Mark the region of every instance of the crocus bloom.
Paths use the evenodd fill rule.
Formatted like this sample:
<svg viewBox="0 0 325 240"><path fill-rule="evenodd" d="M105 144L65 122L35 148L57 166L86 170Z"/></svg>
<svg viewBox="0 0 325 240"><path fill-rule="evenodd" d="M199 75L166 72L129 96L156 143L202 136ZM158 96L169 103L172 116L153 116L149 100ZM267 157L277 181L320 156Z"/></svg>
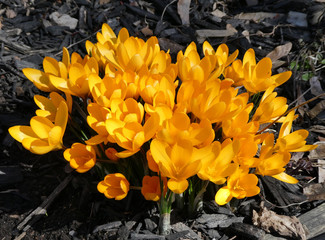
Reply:
<svg viewBox="0 0 325 240"><path fill-rule="evenodd" d="M211 121L211 123L216 123L227 120L235 115L246 106L248 98L248 93L243 93L237 96L238 89L231 87L232 81L216 79L211 80L207 82L205 86L200 87L196 88L192 96L190 104L190 110L194 115L200 119L207 119Z"/></svg>
<svg viewBox="0 0 325 240"><path fill-rule="evenodd" d="M117 150L115 148L108 148L105 150L105 154L107 158L113 161L117 161L116 162L120 159L116 156Z"/></svg>
<svg viewBox="0 0 325 240"><path fill-rule="evenodd" d="M146 154L146 157L148 162L148 166L151 171L156 172L158 173L159 171L159 167L155 161L154 160L151 153L151 150L149 149Z"/></svg>
<svg viewBox="0 0 325 240"><path fill-rule="evenodd" d="M102 26L102 32L98 32L96 36L99 43L103 45L107 43L109 47L115 50L117 45L122 42L129 38L129 34L126 28L122 28L119 33L117 38L116 35L109 25L105 23Z"/></svg>
<svg viewBox="0 0 325 240"><path fill-rule="evenodd" d="M141 192L145 199L148 200L153 201L157 201L160 199L161 195L161 188L160 184L161 184L160 180L158 176L144 176L142 181L142 185ZM166 178L162 178L162 182L164 191L164 193L166 193L167 187L167 180Z"/></svg>
<svg viewBox="0 0 325 240"><path fill-rule="evenodd" d="M24 75L31 81L32 81L35 86L42 91L49 92L58 91L58 90L50 81L49 76L53 76L67 78L67 70L69 66L70 62L70 58L68 50L65 48L63 48L63 53L62 62L59 62L53 58L49 57L45 57L43 61L43 66L44 72L36 69L28 68L24 68L23 71Z"/></svg>
<svg viewBox="0 0 325 240"><path fill-rule="evenodd" d="M270 86L264 93L260 101L259 105L254 114L252 118L252 121L257 121L261 124L274 121L277 120L277 122L282 122L284 118L282 118L278 119L278 117L285 113L288 107L287 103L287 99L283 97L277 97L276 98L277 94L274 90L275 86Z"/></svg>
<svg viewBox="0 0 325 240"><path fill-rule="evenodd" d="M117 74L114 78L112 78L107 75L102 79L96 74L95 75L94 73L89 75L89 88L94 100L95 101L100 105L104 107L110 107L111 99L117 98L122 99L126 98L127 88L127 83L123 78L121 74Z"/></svg>
<svg viewBox="0 0 325 240"><path fill-rule="evenodd" d="M260 155L257 161L256 174L271 176L288 183L297 183L297 180L295 178L291 177L285 173L285 166L289 163L291 156L288 151L282 152L275 152L274 143L274 134L268 134L264 141L260 151Z"/></svg>
<svg viewBox="0 0 325 240"><path fill-rule="evenodd" d="M65 99L60 95L56 92L51 92L49 96L50 96L50 99L40 95L36 95L34 96L34 100L36 104L40 109L36 110L36 115L48 118L50 121L54 122L58 106L60 105L61 101L65 101ZM66 102L68 106L69 112L71 112L72 108L72 100L71 95L67 94L66 93L67 100Z"/></svg>
<svg viewBox="0 0 325 240"><path fill-rule="evenodd" d="M142 104L131 98L129 98L124 101L120 99L114 99L111 104L111 110L110 117L106 121L106 128L109 134L114 140L118 145L126 150L116 154L117 157L124 158L128 157L139 151L141 146L155 135L157 129L159 125L159 118L158 114L152 114L145 122L142 126L142 122L144 114L144 109Z"/></svg>
<svg viewBox="0 0 325 240"><path fill-rule="evenodd" d="M317 145L306 145L306 141L305 141L308 136L309 132L307 130L301 129L290 133L292 125L292 121L294 120L294 111L291 111L287 116L283 122L281 127L277 141L276 140L275 150L279 152L287 151L292 152L300 152L309 151L314 149L317 148Z"/></svg>
<svg viewBox="0 0 325 240"><path fill-rule="evenodd" d="M76 96L85 98L89 94L89 90L88 77L92 72L98 74L99 70L98 63L95 58L91 57L90 58L87 54L81 64L80 62L71 63L67 72L66 76L62 76L50 75L49 78L51 83L58 89L66 93Z"/></svg>
<svg viewBox="0 0 325 240"><path fill-rule="evenodd" d="M93 147L89 145L85 145L80 143L73 143L72 146L64 151L64 158L68 161L69 161L71 167L75 169L76 169L77 172L82 173L89 171L95 164L96 162L96 153Z"/></svg>
<svg viewBox="0 0 325 240"><path fill-rule="evenodd" d="M105 124L106 119L108 119L110 113L109 109L100 105L96 103L92 103L88 104L87 109L89 114L87 117L87 122L90 127L98 133L99 134L94 136L85 142L89 145L95 145L99 144L103 142L106 144L109 140L114 142L114 140L113 139L109 137L109 134L106 128L106 122Z"/></svg>
<svg viewBox="0 0 325 240"><path fill-rule="evenodd" d="M12 137L16 140L22 143L25 148L33 153L38 154L45 154L53 150L62 149L63 145L62 140L66 127L68 118L68 109L67 104L62 100L56 112L55 120L54 124L48 119L44 117L38 116L33 117L30 122L30 126L16 126L9 128L9 132Z"/></svg>
<svg viewBox="0 0 325 240"><path fill-rule="evenodd" d="M176 86L175 88L174 82L170 78L160 75L145 75L140 77L139 84L139 91L140 95L144 101L148 104L153 105L155 99L155 104L157 107L158 103L162 104L166 104L168 106L172 109L174 108L175 90Z"/></svg>
<svg viewBox="0 0 325 240"><path fill-rule="evenodd" d="M214 74L210 75L216 67L217 63L217 55L208 55L201 59L197 51L196 45L193 41L186 49L184 53L180 51L177 56L178 70L178 75L182 82L191 82L196 81L200 83L206 81L210 77L214 76L218 77L224 69L222 68L217 69Z"/></svg>
<svg viewBox="0 0 325 240"><path fill-rule="evenodd" d="M220 44L217 49L216 52L210 44L209 42L205 41L203 44L203 51L204 55L216 55L220 57L223 64L226 66L230 65L236 58L238 55L239 51L237 50L229 56L229 49L227 45L225 44Z"/></svg>
<svg viewBox="0 0 325 240"><path fill-rule="evenodd" d="M202 166L197 174L200 179L204 180L208 180L216 184L222 184L226 181L226 177L230 176L236 169L238 165L234 163L231 163L234 157L239 149L239 140L232 142L229 138L223 142L222 146L219 142L213 142L212 146L213 146L212 150L213 156L202 160Z"/></svg>
<svg viewBox="0 0 325 240"><path fill-rule="evenodd" d="M253 105L249 105L242 111L232 118L230 118L222 122L222 127L223 133L226 137L231 138L247 138L247 137L255 135L259 128L259 126L258 122L254 121L249 121L249 115L253 107Z"/></svg>
<svg viewBox="0 0 325 240"><path fill-rule="evenodd" d="M239 168L227 179L227 185L219 189L215 196L215 200L217 204L222 205L226 204L227 203L234 197L238 199L241 199L246 197L250 197L256 195L260 192L260 188L257 186L258 180L257 176L253 174L248 174L248 170L243 170Z"/></svg>
<svg viewBox="0 0 325 240"><path fill-rule="evenodd" d="M182 139L178 140L175 144L171 145L163 141L157 139L153 139L151 143L150 148L153 158L159 167L160 172L162 176L169 178L167 185L170 190L178 194L183 193L188 187L188 183L187 179L192 176L196 174L199 170L201 166L201 160L211 155L211 146L209 146L198 149L192 146L192 143L188 140Z"/></svg>
<svg viewBox="0 0 325 240"><path fill-rule="evenodd" d="M191 123L190 119L186 113L180 112L175 112L171 118L166 120L163 124L162 129L157 132L157 139L164 141L171 145L175 143L180 139L186 139L190 141L192 145L198 147L198 148L209 145L213 140L215 136L212 126L209 120L204 119L199 123Z"/></svg>
<svg viewBox="0 0 325 240"><path fill-rule="evenodd" d="M239 51L237 50L229 56L229 49L227 45L225 44L220 44L217 49L216 52L213 48L206 40L203 44L203 52L205 56L211 55L215 55L217 58L217 62L214 69L215 73L212 73L218 76L217 77L224 73L224 69L234 61L238 55Z"/></svg>
<svg viewBox="0 0 325 240"><path fill-rule="evenodd" d="M234 62L233 66L228 67L225 72L225 77L234 79L235 82L240 82L245 86L246 90L252 93L260 92L265 90L272 86L276 87L282 84L288 80L291 76L291 71L280 73L272 76L272 62L270 58L264 58L257 63L256 64L255 53L253 49L248 49L245 54L242 62L238 60Z"/></svg>
<svg viewBox="0 0 325 240"><path fill-rule="evenodd" d="M114 173L116 174L109 174L105 176L104 180L98 183L97 188L99 192L104 194L107 198L111 199L113 198L116 200L120 200L126 197L128 193L129 189L129 183L128 181L123 174L119 173Z"/></svg>
<svg viewBox="0 0 325 240"><path fill-rule="evenodd" d="M105 57L106 57L110 64L112 66L116 69L122 71L130 71L139 72L143 68L148 69L152 62L155 56L160 52L160 48L158 42L158 38L154 37L149 38L146 42L140 38L134 37L127 37L124 41L117 44L115 49L108 45L111 44L105 44L97 43L98 51ZM109 74L114 74L114 70L110 67L106 70L110 70L110 72L105 72Z"/></svg>

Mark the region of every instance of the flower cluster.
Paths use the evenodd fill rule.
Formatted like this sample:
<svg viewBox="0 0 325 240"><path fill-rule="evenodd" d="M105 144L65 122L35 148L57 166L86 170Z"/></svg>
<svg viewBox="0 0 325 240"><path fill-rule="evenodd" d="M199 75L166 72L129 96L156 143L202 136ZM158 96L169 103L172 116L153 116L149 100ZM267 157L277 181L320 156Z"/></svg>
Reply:
<svg viewBox="0 0 325 240"><path fill-rule="evenodd" d="M44 154L52 150L65 149L63 156L76 171L82 173L96 167L102 171L104 179L98 184L98 190L108 198L123 199L131 188L139 187L145 199L154 201L165 200L169 201L172 194L181 194L188 190L193 192L194 181L210 182L221 186L215 195L215 201L221 205L228 203L232 198L240 199L256 195L260 192L257 175L270 176L289 183L297 183L296 179L285 173L285 167L290 160L292 152L308 151L317 147L313 145L306 145L308 131L302 130L291 132L292 122L296 117L293 111L289 111L286 98L277 96L275 88L288 80L292 76L290 71L272 75L272 62L268 57L256 62L254 50L249 48L242 60L238 59L238 50L230 55L227 45L222 44L215 50L207 41L203 45L203 57L198 53L196 45L192 43L183 51L178 52L176 64L172 62L169 52L161 51L157 37L152 37L145 41L139 38L130 36L125 28L121 29L117 37L108 24L103 24L102 31L97 34L98 43L86 42L87 55L83 58L77 53L70 54L64 47L62 62L46 56L43 62L43 71L27 68L22 71L41 91L50 92L49 97L35 96L35 102L40 108L30 122L30 126L14 126L9 129L11 136L23 144L25 148L36 154ZM260 131L262 124L275 122L282 125L276 139L273 133ZM66 130L76 134L80 141L72 144L70 149L63 144L63 137ZM141 177L142 185L135 179Z"/></svg>

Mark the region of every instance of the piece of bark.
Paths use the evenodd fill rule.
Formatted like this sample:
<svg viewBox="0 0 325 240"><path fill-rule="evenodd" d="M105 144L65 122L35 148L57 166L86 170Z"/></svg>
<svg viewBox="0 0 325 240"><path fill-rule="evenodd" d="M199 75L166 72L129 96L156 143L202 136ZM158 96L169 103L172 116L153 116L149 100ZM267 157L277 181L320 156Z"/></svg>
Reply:
<svg viewBox="0 0 325 240"><path fill-rule="evenodd" d="M322 204L306 213L305 213L298 217L302 224L303 224L307 227L308 231L308 236L307 234L308 239L318 236L325 233L325 223L324 225L325 219L325 203Z"/></svg>
<svg viewBox="0 0 325 240"><path fill-rule="evenodd" d="M294 216L279 215L274 212L269 210L261 203L261 208L258 213L253 209L253 215L252 220L254 225L259 227L265 231L269 233L277 234L281 236L289 237L293 239L297 239L306 240L306 232L298 218Z"/></svg>
<svg viewBox="0 0 325 240"><path fill-rule="evenodd" d="M0 166L0 186L11 184L19 182L23 180L23 176L22 176L20 167L18 166Z"/></svg>
<svg viewBox="0 0 325 240"><path fill-rule="evenodd" d="M233 235L239 236L243 239L259 240L264 238L266 232L250 224L235 222L237 223L232 223L230 227L227 228L226 232L229 233L233 236L235 236Z"/></svg>

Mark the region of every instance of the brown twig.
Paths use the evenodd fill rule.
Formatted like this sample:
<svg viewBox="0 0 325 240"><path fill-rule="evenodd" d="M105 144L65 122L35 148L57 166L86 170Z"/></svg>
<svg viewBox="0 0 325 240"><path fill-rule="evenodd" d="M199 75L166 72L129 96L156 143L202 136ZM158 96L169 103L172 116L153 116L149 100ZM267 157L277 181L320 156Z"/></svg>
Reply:
<svg viewBox="0 0 325 240"><path fill-rule="evenodd" d="M72 175L70 174L57 186L47 199L42 202L42 204L29 214L17 227L18 231L23 230L23 233L19 236L15 238L15 240L19 239L26 234L25 232L36 222L44 215L46 214L47 210L51 204L55 199L69 183L72 179Z"/></svg>

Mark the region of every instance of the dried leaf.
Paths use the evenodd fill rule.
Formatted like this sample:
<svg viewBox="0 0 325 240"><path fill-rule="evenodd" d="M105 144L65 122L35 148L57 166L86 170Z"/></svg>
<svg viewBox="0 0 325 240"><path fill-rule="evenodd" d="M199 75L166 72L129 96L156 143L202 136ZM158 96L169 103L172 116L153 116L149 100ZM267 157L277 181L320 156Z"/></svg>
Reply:
<svg viewBox="0 0 325 240"><path fill-rule="evenodd" d="M285 15L283 14L276 13L260 12L256 12L254 13L242 13L238 14L233 18L238 19L247 20L251 20L255 22L259 22L262 21L267 18L276 19L281 18Z"/></svg>
<svg viewBox="0 0 325 240"><path fill-rule="evenodd" d="M283 45L278 46L272 51L268 54L267 55L266 57L268 57L274 62L279 59L283 57L288 55L292 47L292 43L290 42L287 43Z"/></svg>
<svg viewBox="0 0 325 240"><path fill-rule="evenodd" d="M99 0L99 4L101 5L109 3L111 0Z"/></svg>
<svg viewBox="0 0 325 240"><path fill-rule="evenodd" d="M321 125L313 125L313 126L308 129L308 130L313 132L325 134L325 126Z"/></svg>
<svg viewBox="0 0 325 240"><path fill-rule="evenodd" d="M319 200L325 200L325 182L321 182L323 183L314 183L310 184L307 186L303 188L303 194L308 197L306 198L310 201Z"/></svg>
<svg viewBox="0 0 325 240"><path fill-rule="evenodd" d="M152 36L153 35L153 31L147 26L146 27L141 29L141 32L146 36Z"/></svg>
<svg viewBox="0 0 325 240"><path fill-rule="evenodd" d="M325 181L325 160L319 159L317 160L318 166L318 182L320 183L324 183ZM325 191L324 189L324 193L322 197L322 200L325 200Z"/></svg>
<svg viewBox="0 0 325 240"><path fill-rule="evenodd" d="M242 30L242 35L247 39L249 43L251 43L250 36L250 34L248 30L244 30L243 32Z"/></svg>
<svg viewBox="0 0 325 240"><path fill-rule="evenodd" d="M310 151L309 156L308 154L308 158L312 160L315 159L325 159L325 141L321 141L323 142L317 142L313 144L317 145L319 146L315 149Z"/></svg>
<svg viewBox="0 0 325 240"><path fill-rule="evenodd" d="M191 0L179 0L177 6L177 10L180 17L183 25L188 25L190 24L189 15L190 6Z"/></svg>
<svg viewBox="0 0 325 240"><path fill-rule="evenodd" d="M316 96L323 94L324 92L321 85L318 77L316 76L314 76L310 78L309 81L311 88L311 93Z"/></svg>
<svg viewBox="0 0 325 240"><path fill-rule="evenodd" d="M204 41L206 38L213 37L225 37L232 36L237 33L237 31L231 24L227 24L226 30L220 30L204 29L196 30L196 34L198 35L198 40L200 43Z"/></svg>
<svg viewBox="0 0 325 240"><path fill-rule="evenodd" d="M210 13L213 14L211 15L221 18L227 16L227 14L223 12L218 9L216 9Z"/></svg>
<svg viewBox="0 0 325 240"><path fill-rule="evenodd" d="M17 13L11 9L7 9L5 15L6 13L6 17L10 19L13 18L15 18L17 15Z"/></svg>
<svg viewBox="0 0 325 240"><path fill-rule="evenodd" d="M309 117L313 119L314 118L325 109L325 100L323 100L321 101L314 106L308 113Z"/></svg>
<svg viewBox="0 0 325 240"><path fill-rule="evenodd" d="M304 229L302 224L300 223L299 219L294 216L279 215L274 212L269 210L265 207L262 201L260 210L258 214L254 209L253 214L252 220L254 225L259 227L269 233L276 233L282 236L289 237L293 239L299 239L303 240L307 239L306 237L306 233Z"/></svg>

